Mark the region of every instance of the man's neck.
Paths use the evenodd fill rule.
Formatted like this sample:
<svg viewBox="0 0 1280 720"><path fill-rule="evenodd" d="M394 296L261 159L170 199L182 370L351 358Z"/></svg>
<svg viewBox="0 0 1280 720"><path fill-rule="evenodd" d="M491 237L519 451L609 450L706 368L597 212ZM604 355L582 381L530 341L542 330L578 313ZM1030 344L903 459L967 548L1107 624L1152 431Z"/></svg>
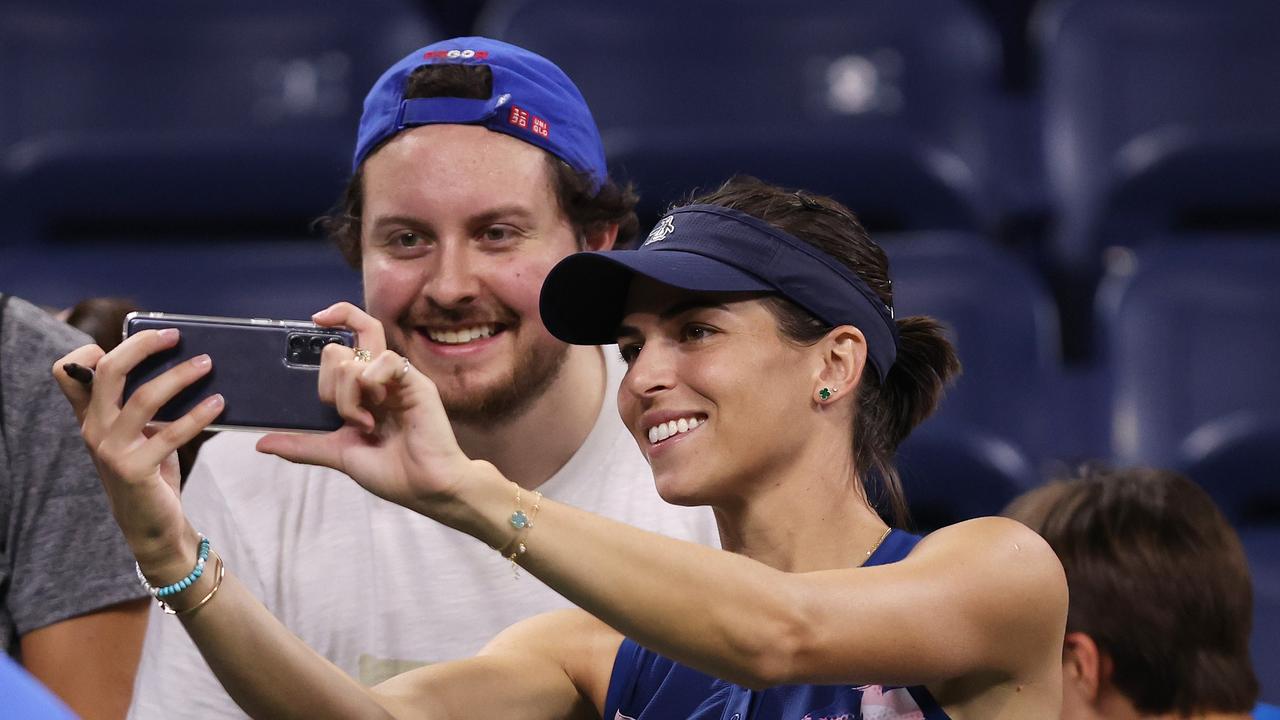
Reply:
<svg viewBox="0 0 1280 720"><path fill-rule="evenodd" d="M454 430L461 448L470 458L487 460L509 479L529 490L539 487L564 466L585 441L603 410L606 370L602 353L597 347L571 346L560 372L550 386L519 416L501 423L455 424Z"/></svg>

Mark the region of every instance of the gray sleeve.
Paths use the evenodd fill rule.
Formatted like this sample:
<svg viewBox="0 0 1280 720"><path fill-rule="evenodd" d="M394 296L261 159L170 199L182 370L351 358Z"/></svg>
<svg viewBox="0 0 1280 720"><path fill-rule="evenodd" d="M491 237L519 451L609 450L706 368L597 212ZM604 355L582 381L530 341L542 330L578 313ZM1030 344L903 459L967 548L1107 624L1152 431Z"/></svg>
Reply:
<svg viewBox="0 0 1280 720"><path fill-rule="evenodd" d="M104 491L79 434L76 419L49 372L55 359L90 339L27 303L13 297L6 308L0 340L0 381L3 385L4 446L0 453L0 593L0 638L7 647L32 630L144 595L134 576L131 555L109 511Z"/></svg>

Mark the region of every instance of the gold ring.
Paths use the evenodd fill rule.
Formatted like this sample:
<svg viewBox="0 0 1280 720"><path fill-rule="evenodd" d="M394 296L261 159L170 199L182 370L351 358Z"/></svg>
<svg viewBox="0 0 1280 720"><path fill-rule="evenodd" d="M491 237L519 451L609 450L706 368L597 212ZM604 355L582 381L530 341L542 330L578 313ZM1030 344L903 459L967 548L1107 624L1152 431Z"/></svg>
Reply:
<svg viewBox="0 0 1280 720"><path fill-rule="evenodd" d="M354 354L354 359L359 362L370 362L372 359L372 354L369 350L358 347L353 348Z"/></svg>

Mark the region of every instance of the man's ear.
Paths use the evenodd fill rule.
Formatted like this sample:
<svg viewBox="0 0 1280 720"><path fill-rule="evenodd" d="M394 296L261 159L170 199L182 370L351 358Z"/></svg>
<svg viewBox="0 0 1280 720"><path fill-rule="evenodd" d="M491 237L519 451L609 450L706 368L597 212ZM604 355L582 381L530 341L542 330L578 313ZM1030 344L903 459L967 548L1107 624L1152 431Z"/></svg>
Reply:
<svg viewBox="0 0 1280 720"><path fill-rule="evenodd" d="M612 250L616 242L619 227L617 223L601 224L595 231L583 233L583 250L590 251Z"/></svg>
<svg viewBox="0 0 1280 720"><path fill-rule="evenodd" d="M1066 634L1063 648L1064 682L1074 685L1076 692L1092 704L1097 704L1103 683L1107 680L1108 661L1090 636L1080 632L1071 632Z"/></svg>
<svg viewBox="0 0 1280 720"><path fill-rule="evenodd" d="M867 347L865 338L861 331L853 326L844 325L832 329L823 339L813 346L815 350L820 351L819 368L815 380L814 394L816 399L820 399L825 402L855 392L866 366L867 356ZM826 388L830 393L825 395L820 392Z"/></svg>

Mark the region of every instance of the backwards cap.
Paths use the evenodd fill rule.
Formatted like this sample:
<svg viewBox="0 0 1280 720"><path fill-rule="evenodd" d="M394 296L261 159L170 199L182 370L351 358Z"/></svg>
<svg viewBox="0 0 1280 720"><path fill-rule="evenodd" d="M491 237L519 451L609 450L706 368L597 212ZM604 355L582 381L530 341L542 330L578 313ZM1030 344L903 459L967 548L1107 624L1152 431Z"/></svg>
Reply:
<svg viewBox="0 0 1280 720"><path fill-rule="evenodd" d="M411 53L384 72L366 96L353 161L353 173L377 145L404 129L427 124L475 124L503 133L546 150L590 178L593 192L599 190L608 175L600 136L587 104L576 86L559 67L539 55L507 43L480 37L460 37L432 44ZM491 69L493 93L489 99L469 99L449 97L403 98L409 76L420 66L432 64L486 65Z"/></svg>

